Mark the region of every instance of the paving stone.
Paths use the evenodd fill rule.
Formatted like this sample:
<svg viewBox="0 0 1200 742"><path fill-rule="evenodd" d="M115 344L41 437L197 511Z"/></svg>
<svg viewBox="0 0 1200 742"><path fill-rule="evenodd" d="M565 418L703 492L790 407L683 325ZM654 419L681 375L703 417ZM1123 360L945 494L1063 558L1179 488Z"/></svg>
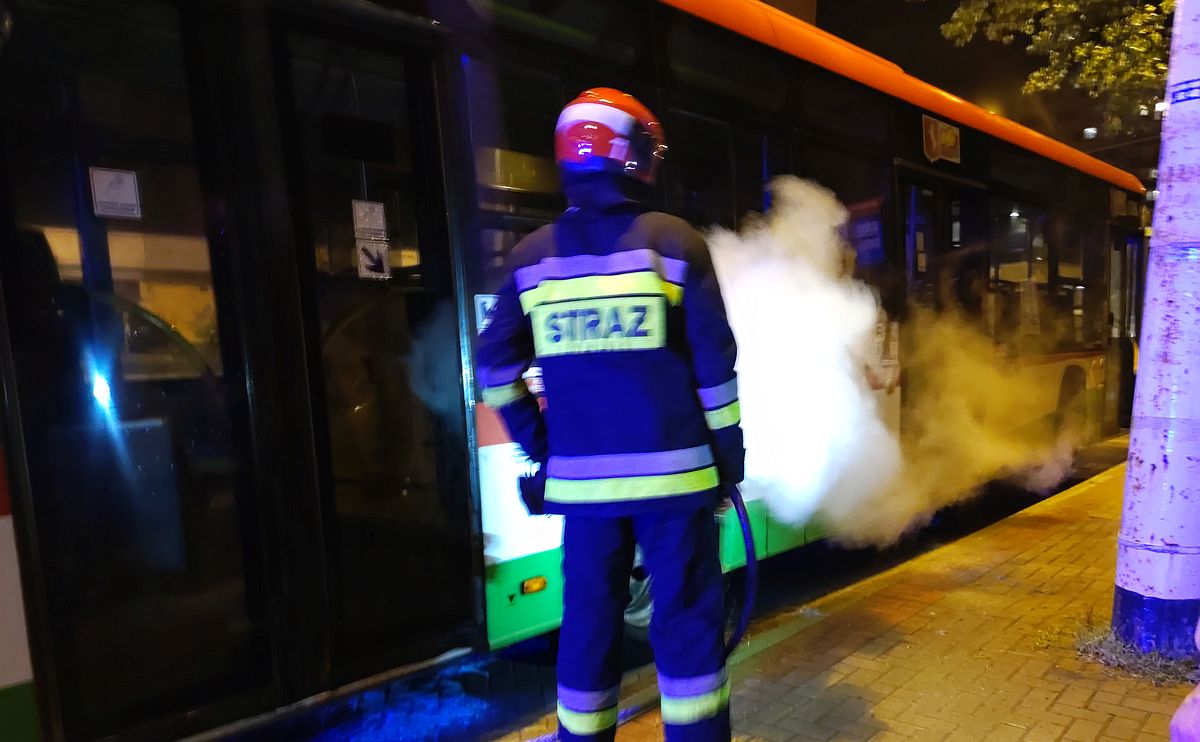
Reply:
<svg viewBox="0 0 1200 742"><path fill-rule="evenodd" d="M1159 688L1079 659L1069 638L1047 644L1044 635L1070 635L1089 612L1099 621L1106 621L1111 605L1115 548L1124 477L1116 474L1063 493L974 534L920 556L892 570L821 599L808 606L823 615L822 619L765 617L764 622L776 627L790 620L807 622L798 632L755 657L751 665L733 667L734 729L738 740L852 740L936 742L941 739L996 742L1079 740L1166 740L1170 717L1190 688L1177 686ZM631 734L661 733L661 725L632 727ZM618 740L641 740L622 731ZM642 718L661 723L656 712Z"/></svg>

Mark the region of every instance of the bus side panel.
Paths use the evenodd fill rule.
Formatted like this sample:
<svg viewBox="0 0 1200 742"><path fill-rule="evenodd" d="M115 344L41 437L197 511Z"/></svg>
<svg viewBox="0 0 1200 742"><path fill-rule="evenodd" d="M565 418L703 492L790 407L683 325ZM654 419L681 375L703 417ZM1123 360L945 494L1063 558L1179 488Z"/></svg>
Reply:
<svg viewBox="0 0 1200 742"><path fill-rule="evenodd" d="M498 649L556 629L561 624L563 579L562 574L562 548L529 555L509 561L489 565L485 568L486 578L487 626L488 640L492 649ZM545 577L545 588L527 595L522 592L522 585L527 581Z"/></svg>
<svg viewBox="0 0 1200 742"><path fill-rule="evenodd" d="M1081 445L1099 440L1102 422L1105 388L1104 369L1105 359L1099 351L1093 355L1060 359L1052 356L1041 359L1031 359L1017 371L1014 381L1035 396L1037 417L1019 421L1019 427L1051 426L1062 405L1070 404L1071 400L1062 398L1071 378L1078 378L1081 385L1077 391L1083 397L1075 401L1086 414Z"/></svg>
<svg viewBox="0 0 1200 742"><path fill-rule="evenodd" d="M495 649L555 629L561 621L563 583L561 569L562 522L559 516L530 516L525 509L518 490L518 478L528 471L529 463L518 445L510 441L498 414L480 403L476 408L481 516L484 542L485 592L488 644Z"/></svg>
<svg viewBox="0 0 1200 742"><path fill-rule="evenodd" d="M40 738L36 703L25 621L7 475L4 469L4 458L0 453L0 738L9 742L31 742Z"/></svg>

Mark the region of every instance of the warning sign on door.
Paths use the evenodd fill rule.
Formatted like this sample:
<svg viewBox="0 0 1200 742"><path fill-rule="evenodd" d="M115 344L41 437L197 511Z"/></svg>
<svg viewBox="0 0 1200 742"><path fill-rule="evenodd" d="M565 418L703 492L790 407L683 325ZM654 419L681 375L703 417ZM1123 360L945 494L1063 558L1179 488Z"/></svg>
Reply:
<svg viewBox="0 0 1200 742"><path fill-rule="evenodd" d="M391 278L391 270L389 254L389 247L387 242L376 240L360 239L355 242L358 256L358 274L360 278L372 280L387 280Z"/></svg>
<svg viewBox="0 0 1200 742"><path fill-rule="evenodd" d="M93 200L94 214L99 217L105 217L129 219L142 219L142 214L136 173L132 171L118 170L94 167L90 167L89 172Z"/></svg>
<svg viewBox="0 0 1200 742"><path fill-rule="evenodd" d="M476 327L479 333L483 333L490 324L497 301L498 297L495 295L480 294L475 296Z"/></svg>
<svg viewBox="0 0 1200 742"><path fill-rule="evenodd" d="M391 270L385 208L384 203L359 200L352 200L352 214L358 264L358 274L360 278L371 280L387 280L391 278Z"/></svg>

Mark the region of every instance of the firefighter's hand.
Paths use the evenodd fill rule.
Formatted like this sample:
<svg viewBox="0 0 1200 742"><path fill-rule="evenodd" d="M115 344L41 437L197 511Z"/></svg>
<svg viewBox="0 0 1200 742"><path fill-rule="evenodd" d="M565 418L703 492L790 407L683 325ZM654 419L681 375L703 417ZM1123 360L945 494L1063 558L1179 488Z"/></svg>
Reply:
<svg viewBox="0 0 1200 742"><path fill-rule="evenodd" d="M718 494L718 498L715 510L716 515L722 515L733 508L733 504L731 491L736 489L737 485L726 484L722 484Z"/></svg>
<svg viewBox="0 0 1200 742"><path fill-rule="evenodd" d="M518 483L521 498L530 515L544 515L546 477L544 465L536 473L531 476L524 476L519 478Z"/></svg>

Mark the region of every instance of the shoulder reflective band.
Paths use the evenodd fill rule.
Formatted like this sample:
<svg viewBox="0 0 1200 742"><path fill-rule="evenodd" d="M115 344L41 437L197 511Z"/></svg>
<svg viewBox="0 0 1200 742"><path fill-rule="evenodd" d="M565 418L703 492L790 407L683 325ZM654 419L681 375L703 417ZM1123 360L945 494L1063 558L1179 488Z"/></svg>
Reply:
<svg viewBox="0 0 1200 742"><path fill-rule="evenodd" d="M651 270L660 274L665 281L682 286L685 282L688 267L685 261L664 257L650 249L620 251L606 255L579 255L562 257L556 256L544 258L536 264L518 269L514 275L518 292L526 291L545 281L579 278L588 276L625 274Z"/></svg>

